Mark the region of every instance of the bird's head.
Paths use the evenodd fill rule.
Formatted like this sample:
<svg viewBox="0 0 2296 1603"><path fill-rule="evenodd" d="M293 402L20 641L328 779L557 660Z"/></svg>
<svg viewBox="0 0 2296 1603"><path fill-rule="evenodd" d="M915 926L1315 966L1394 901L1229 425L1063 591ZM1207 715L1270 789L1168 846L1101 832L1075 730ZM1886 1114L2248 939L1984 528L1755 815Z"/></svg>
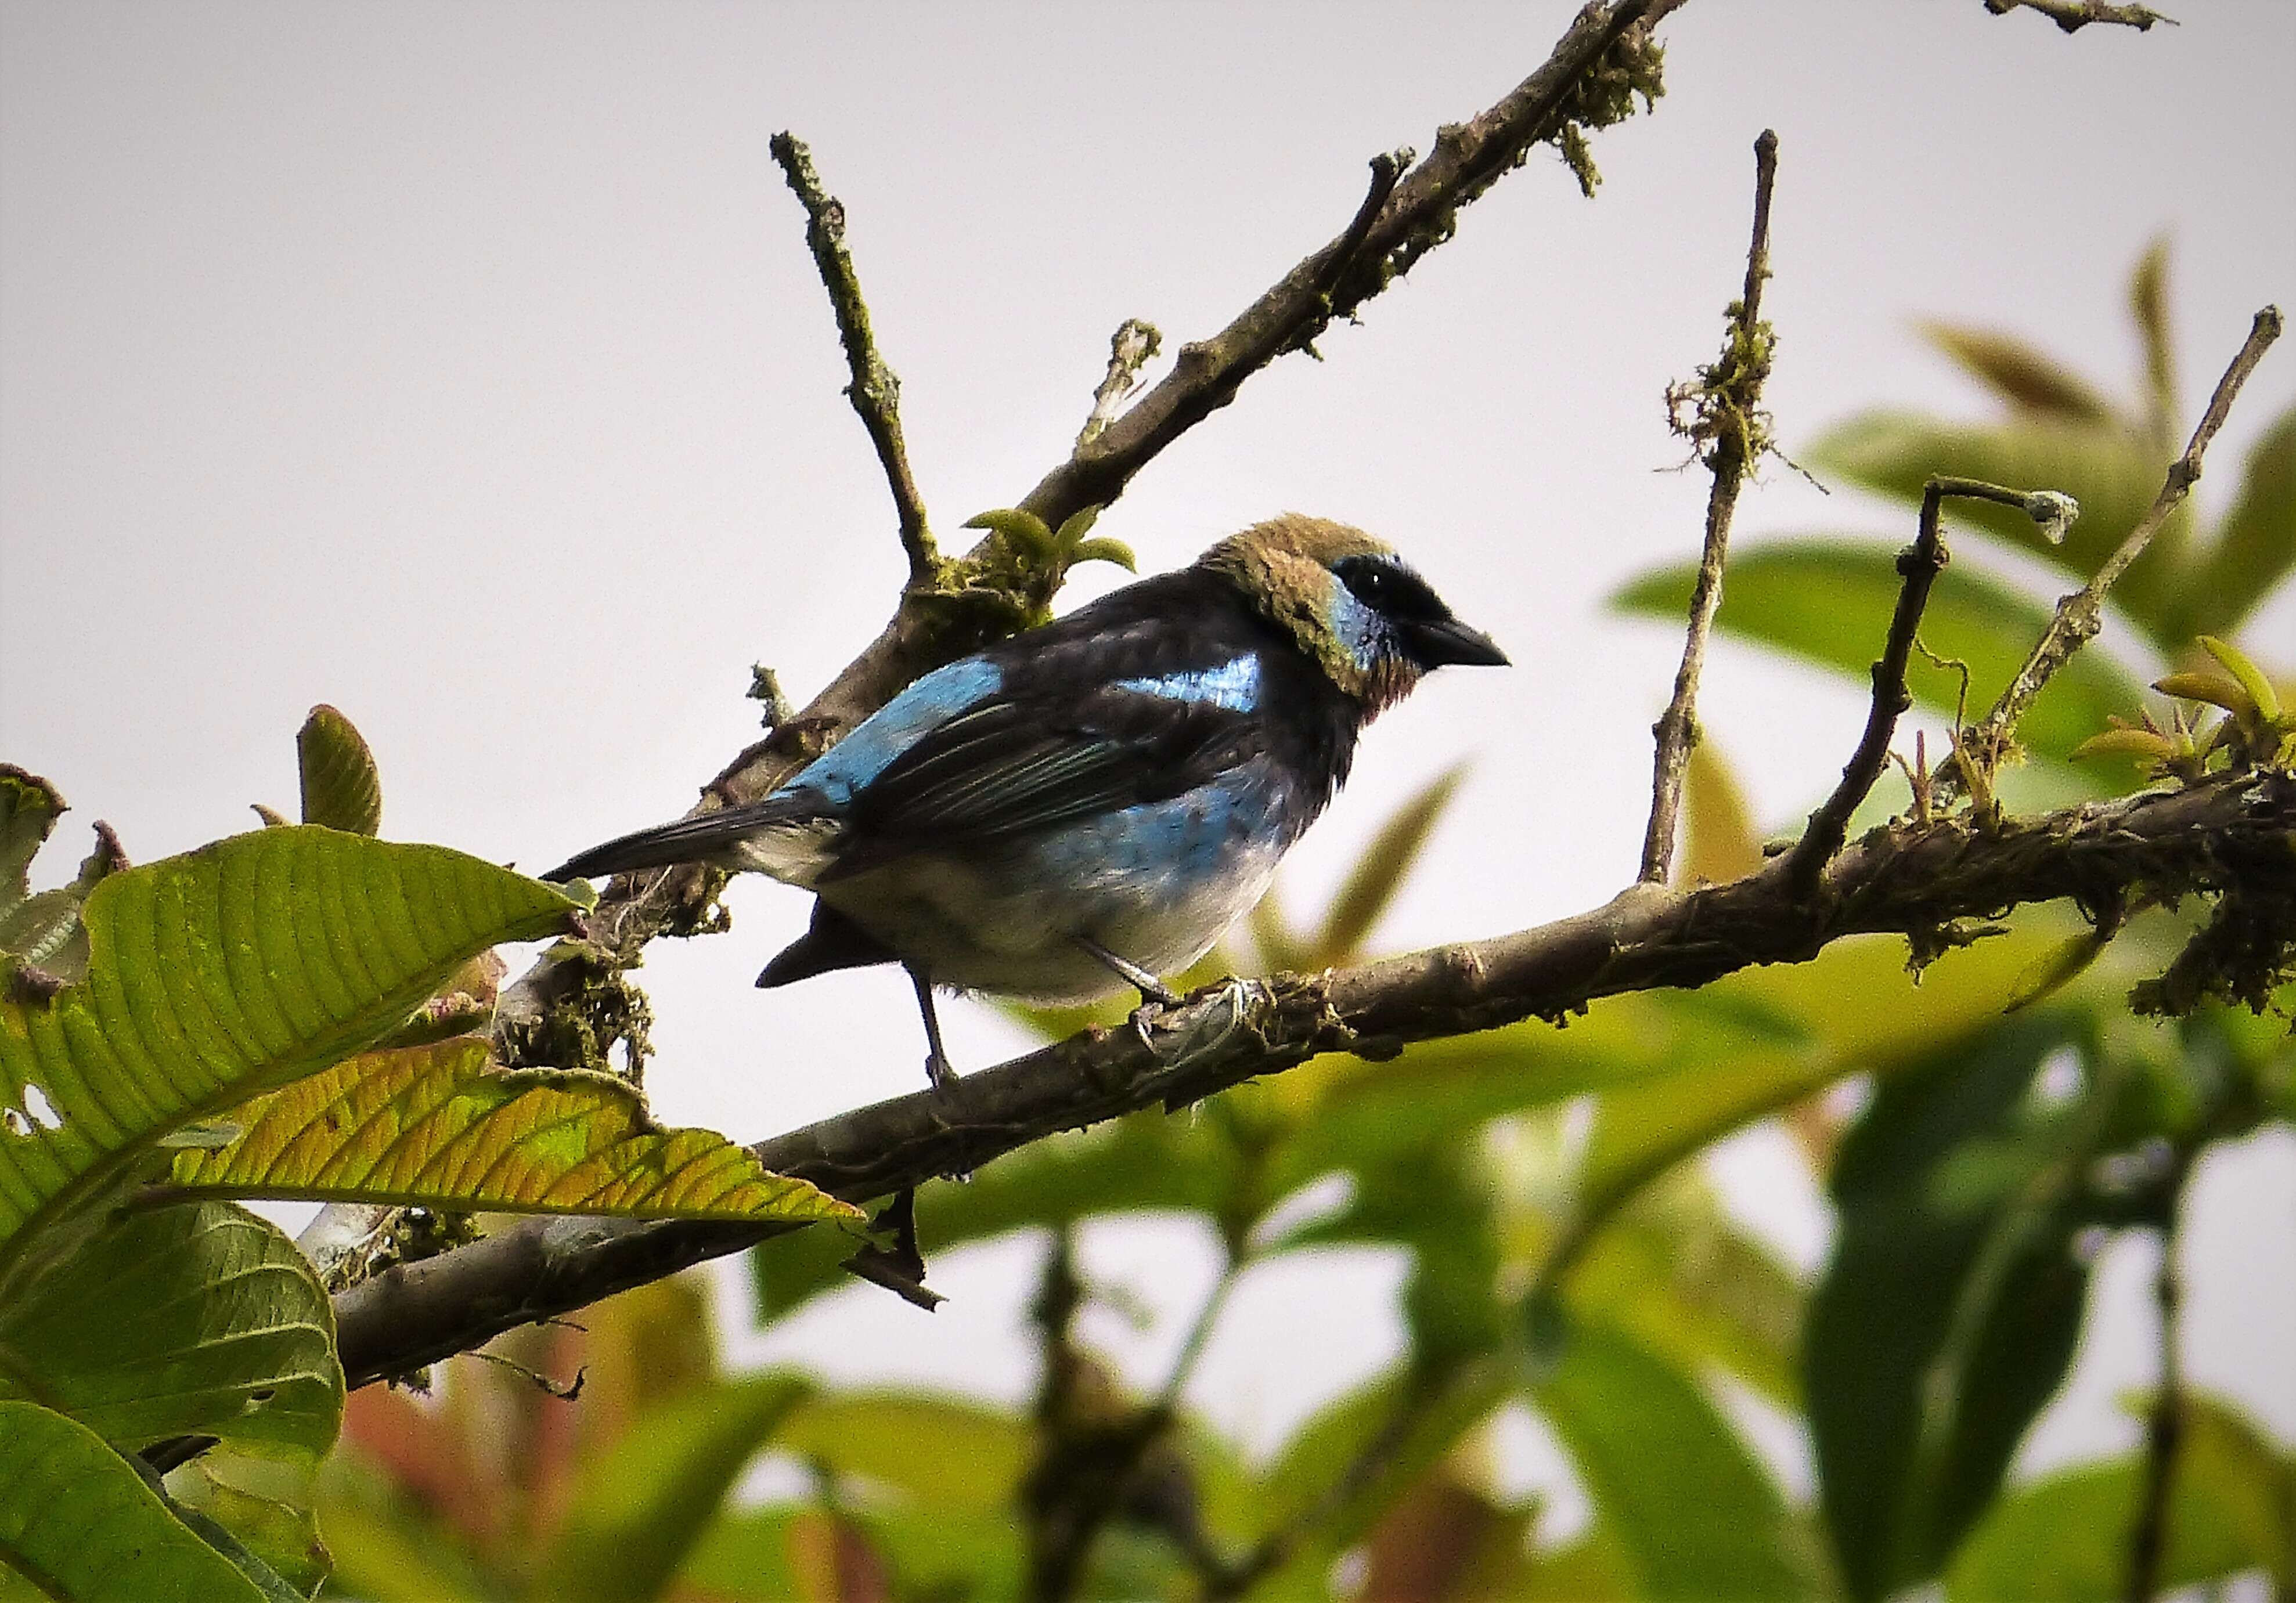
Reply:
<svg viewBox="0 0 2296 1603"><path fill-rule="evenodd" d="M1385 544L1356 528L1289 512L1245 529L1211 547L1200 562L1235 584L1349 694L1373 716L1405 695L1427 671L1448 664L1505 666L1509 659L1488 635L1459 620L1427 583Z"/></svg>

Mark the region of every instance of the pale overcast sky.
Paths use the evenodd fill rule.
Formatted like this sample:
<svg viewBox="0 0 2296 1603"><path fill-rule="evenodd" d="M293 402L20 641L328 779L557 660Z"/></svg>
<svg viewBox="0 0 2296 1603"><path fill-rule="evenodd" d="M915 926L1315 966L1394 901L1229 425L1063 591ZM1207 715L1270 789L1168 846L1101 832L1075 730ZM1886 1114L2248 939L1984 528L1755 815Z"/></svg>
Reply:
<svg viewBox="0 0 2296 1603"><path fill-rule="evenodd" d="M47 775L146 860L248 825L248 802L293 802L292 732L315 700L349 713L382 762L388 833L541 867L605 836L675 815L754 730L750 662L808 694L877 629L900 572L882 483L846 403L832 324L766 139L794 129L842 199L923 488L941 528L1016 498L1068 449L1118 322L1145 315L1175 341L1208 333L1351 214L1369 157L1484 107L1544 58L1571 5L980 7L665 4L100 4L0 6L0 755ZM1972 410L1972 393L1909 330L1925 314L2013 328L2122 389L2136 372L2122 285L2145 241L2168 231L2191 408L2266 300L2296 299L2296 9L2275 0L2184 0L2181 28L2063 35L2033 13L1991 18L1979 1L1697 0L1668 27L1669 92L1655 115L1595 136L1604 186L1590 204L1546 151L1463 217L1458 236L1308 360L1289 357L1155 464L1102 523L1158 568L1276 509L1318 511L1385 533L1513 654L1513 672L1444 675L1376 730L1349 794L1297 855L1293 900L1311 902L1399 796L1463 756L1474 775L1383 939L1393 946L1508 929L1599 902L1632 874L1675 632L1606 616L1602 601L1629 574L1693 552L1705 486L1663 429L1661 389L1710 355L1743 260L1753 135L1779 131L1772 405L1789 446L1866 404ZM735 894L736 932L652 961L658 1112L753 1139L914 1085L921 1054L905 980L885 969L759 994L749 979L805 919L805 898L761 882ZM2296 1141L2275 1137L2204 1174L2194 1222L2193 1370L2296 1435ZM1198 1379L1198 1401L1263 1442L1395 1343L1390 1261L1344 1254L1258 1276ZM1031 1253L1008 1243L934 1266L955 1303L934 1321L857 1288L773 1338L772 1353L1020 1392L1013 1337ZM1776 824L1824 788L1855 738L1859 697L1727 646L1710 669L1704 720ZM2079 1378L2033 1444L2032 1463L2134 1440L2111 1398L2148 1375L2144 1247L2115 1248ZM1717 1160L1734 1206L1805 1264L1823 1252L1826 1221L1774 1139L1754 1133ZM1175 1224L1095 1231L1092 1264L1176 1311L1209 1272L1202 1243ZM1901 514L1775 473L1745 498L1740 536L1829 527L1902 536ZM2250 388L2199 495L2218 505L2257 428L2296 396L2296 355L2279 351ZM1017 1039L983 1008L948 1008L959 1064L992 1062ZM2288 665L2296 599L2284 590L2251 637ZM1119 1348L1149 1374L1170 1344L1170 1321ZM1261 1340L1314 1328L1320 1347Z"/></svg>

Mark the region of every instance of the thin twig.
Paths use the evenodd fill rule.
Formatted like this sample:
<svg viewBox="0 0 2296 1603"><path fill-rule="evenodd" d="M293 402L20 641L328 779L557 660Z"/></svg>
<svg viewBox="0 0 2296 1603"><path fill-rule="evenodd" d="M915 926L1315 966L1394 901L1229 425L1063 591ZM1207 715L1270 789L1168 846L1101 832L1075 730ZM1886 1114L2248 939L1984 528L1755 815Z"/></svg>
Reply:
<svg viewBox="0 0 2296 1603"><path fill-rule="evenodd" d="M1344 279L1362 260L1374 227L1403 175L1416 159L1416 151L1407 145L1374 156L1369 163L1371 176L1366 192L1348 228L1322 255L1315 294L1326 321L1335 308L1334 297ZM1323 325L1316 322L1302 328L1286 349L1303 349L1312 356L1319 356L1312 342Z"/></svg>
<svg viewBox="0 0 2296 1603"><path fill-rule="evenodd" d="M2054 20L2065 33L2073 33L2092 23L2118 24L2145 32L2158 22L2177 27L2177 20L2139 4L2123 4L2110 0L1983 0L1988 11L1998 16L2021 8L2032 10Z"/></svg>
<svg viewBox="0 0 2296 1603"><path fill-rule="evenodd" d="M1038 1139L1151 1107L1185 1107L1246 1079L1275 1074L1328 1050L1382 1057L1405 1043L1576 1012L1603 995L1702 985L1750 964L1808 961L1832 941L1857 933L1928 931L2031 902L2078 896L2091 904L2136 884L2166 896L2213 893L2279 871L2296 818L2296 776L2267 769L1977 829L1957 816L1857 841L1823 864L1823 896L1799 892L1782 857L1742 879L1685 894L1644 886L1603 907L1537 928L1325 973L1229 982L1124 1030L1087 1032L949 1085L854 1110L752 1149L767 1168L807 1179L848 1201L865 1202L950 1173L968 1173ZM343 1366L354 1386L433 1362L513 1326L552 1316L782 1232L775 1227L539 1217L519 1222L475 1244L388 1271L334 1297Z"/></svg>
<svg viewBox="0 0 2296 1603"><path fill-rule="evenodd" d="M2177 1259L2182 1182L2192 1159L2186 1154L2168 1186L2169 1212L2161 1227L2161 1255L2154 1279L2154 1298L2158 1329L2158 1377L2146 1422L2144 1466L2136 1516L2130 1532L2129 1566L2124 1596L2127 1603L2150 1603L2157 1589L2167 1531L2177 1458L2181 1444L2185 1407L2181 1345L2182 1284Z"/></svg>
<svg viewBox="0 0 2296 1603"><path fill-rule="evenodd" d="M1113 334L1105 375L1095 392L1094 405L1075 441L1078 450L1091 444L1117 415L1121 405L1139 388L1141 370L1160 351L1161 332L1155 325L1139 318L1128 318Z"/></svg>
<svg viewBox="0 0 2296 1603"><path fill-rule="evenodd" d="M1720 603L1730 526L1743 478L1762 448L1759 408L1761 388L1770 369L1771 338L1759 314L1762 287L1767 277L1769 219L1776 163L1777 135L1767 128L1755 141L1756 178L1752 229L1742 294L1732 309L1721 356L1693 388L1699 394L1701 417L1711 419L1711 439L1706 455L1712 476L1702 558L1692 595L1685 641L1669 704L1653 728L1656 743L1652 803L1638 876L1643 882L1664 884L1669 878L1676 841L1682 793L1692 750L1700 739L1695 710L1697 691L1713 619ZM1684 391L1669 390L1670 405Z"/></svg>
<svg viewBox="0 0 2296 1603"><path fill-rule="evenodd" d="M2030 493L1957 477L1938 476L1926 482L1915 542L1900 552L1896 566L1903 582L1882 656L1872 667L1873 695L1867 721L1859 743L1834 790L1813 814L1788 859L1791 880L1805 892L1816 887L1825 864L1841 846L1852 815L1885 770L1897 718L1912 704L1906 674L1931 589L1950 560L1941 532L1941 506L1946 499L1978 499L2021 508L2047 528L2061 526L2067 519L2068 500L2048 492Z"/></svg>
<svg viewBox="0 0 2296 1603"><path fill-rule="evenodd" d="M769 149L808 215L808 243L831 300L851 376L846 393L873 441L897 509L901 543L907 556L912 584L928 583L935 574L939 557L923 504L906 458L898 412L899 380L875 347L869 314L846 242L843 203L824 190L806 144L785 131L769 139Z"/></svg>
<svg viewBox="0 0 2296 1603"><path fill-rule="evenodd" d="M2245 341L2221 378L2184 452L2170 464L2161 488L2149 510L2083 588L2061 599L2043 635L1988 716L1972 729L1964 747L1984 764L1997 763L2021 718L2053 675L2101 628L2103 596L2144 550L2201 476L2204 455L2244 383L2283 330L2283 317L2277 307L2268 305L2257 312ZM1939 766L1939 781L1948 789L1964 778L1959 759Z"/></svg>

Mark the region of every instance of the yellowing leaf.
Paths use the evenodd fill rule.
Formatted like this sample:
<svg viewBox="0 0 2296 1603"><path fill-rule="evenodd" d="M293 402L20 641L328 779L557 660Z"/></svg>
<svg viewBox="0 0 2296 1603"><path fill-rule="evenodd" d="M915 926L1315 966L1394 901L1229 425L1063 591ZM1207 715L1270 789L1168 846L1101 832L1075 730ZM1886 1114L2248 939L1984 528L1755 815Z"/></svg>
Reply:
<svg viewBox="0 0 2296 1603"><path fill-rule="evenodd" d="M2237 682L2247 695L2255 712L2266 721L2278 718L2281 709L2276 692L2269 680L2249 657L2221 639L2204 634L2198 637L2200 645Z"/></svg>
<svg viewBox="0 0 2296 1603"><path fill-rule="evenodd" d="M1760 841L1744 796L1727 764L1710 739L1702 739L1691 750L1685 782L1683 837L1677 864L1677 883L1686 887L1726 883L1752 872L1762 864Z"/></svg>
<svg viewBox="0 0 2296 1603"><path fill-rule="evenodd" d="M2242 718L2252 717L2259 709L2248 691L2230 675L2210 670L2173 672L2154 682L2152 688L2161 693L2181 699L2199 701L2219 707Z"/></svg>
<svg viewBox="0 0 2296 1603"><path fill-rule="evenodd" d="M2073 760L2108 757L2125 757L2148 764L2160 764L2178 754L2176 742L2162 734L2146 729L2125 728L2104 731L2086 740L2067 755Z"/></svg>
<svg viewBox="0 0 2296 1603"><path fill-rule="evenodd" d="M1374 925L1390 904L1465 773L1464 765L1456 765L1438 776L1405 802L1377 832L1332 904L1309 961L1319 966L1343 963L1357 954Z"/></svg>
<svg viewBox="0 0 2296 1603"><path fill-rule="evenodd" d="M1931 344L2017 411L2093 425L2111 425L2117 420L2111 404L2081 377L2013 336L1962 325L1927 321L1917 327Z"/></svg>
<svg viewBox="0 0 2296 1603"><path fill-rule="evenodd" d="M563 1070L504 1070L492 1065L483 1039L462 1037L430 1045L366 1053L251 1101L233 1113L245 1133L223 1149L176 1153L169 1190L189 1193L599 1215L753 1221L858 1219L862 1213L801 1181L768 1174L748 1151L709 1132L655 1126L633 1087L615 1077Z"/></svg>

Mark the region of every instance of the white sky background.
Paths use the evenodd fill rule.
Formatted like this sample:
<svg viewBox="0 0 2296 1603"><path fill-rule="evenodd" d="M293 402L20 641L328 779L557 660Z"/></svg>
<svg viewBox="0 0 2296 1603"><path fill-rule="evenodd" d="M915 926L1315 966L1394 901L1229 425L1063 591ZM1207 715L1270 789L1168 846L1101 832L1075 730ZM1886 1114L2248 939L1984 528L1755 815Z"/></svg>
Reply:
<svg viewBox="0 0 2296 1603"><path fill-rule="evenodd" d="M293 732L315 700L348 712L381 760L388 832L541 868L601 838L676 815L756 728L748 665L767 661L802 700L876 632L902 571L879 472L848 405L832 319L766 138L796 130L841 199L923 489L947 542L972 511L1013 503L1068 449L1120 319L1148 316L1176 343L1210 332L1353 213L1369 156L1483 108L1543 59L1572 7L1549 1L1488 7L816 8L709 5L0 5L0 754L47 775L145 861L250 825L249 801L294 802ZM1504 931L1599 902L1632 875L1677 631L1608 617L1603 599L1631 574L1694 553L1706 484L1663 429L1661 388L1711 356L1743 265L1754 134L1774 125L1783 143L1769 310L1783 342L1768 398L1789 445L1870 403L1972 413L1974 396L1908 329L1924 313L2017 330L2120 391L2136 371L2122 285L2146 239L2169 229L2190 412L2267 299L2296 307L2296 9L2271 0L2184 0L2181 29L2079 34L1962 0L1889 5L1700 0L1670 23L1668 98L1594 145L1606 184L1589 204L1548 151L1463 215L1459 235L1308 359L1288 357L1155 463L1102 523L1158 568L1285 507L1354 520L1393 538L1517 666L1441 675L1369 738L1350 790L1293 860L1292 905L1312 904L1402 795L1462 755L1475 773L1382 938L1393 946ZM758 882L735 891L736 930L652 960L658 1112L753 1139L917 1084L922 1049L905 979L883 969L760 994L750 977L804 922L805 897ZM2296 1435L2296 1141L2276 1139L2204 1172L2193 1226L2193 1370ZM1271 1268L1247 1288L1199 1378L1198 1401L1260 1442L1394 1349L1393 1266L1367 1256ZM769 1344L841 1372L900 1372L1017 1394L1029 1381L1014 1335L1032 1254L1008 1243L935 1265L955 1303L931 1321L858 1288ZM1863 712L1857 693L1725 644L1710 665L1702 715L1773 826L1787 824L1838 772ZM2112 1397L2150 1372L2144 1247L2111 1253L2089 1350L2029 1462L2134 1441ZM1734 1206L1805 1264L1823 1251L1826 1220L1779 1144L1757 1133L1716 1161ZM1154 1223L1092 1231L1091 1264L1177 1313L1210 1272L1202 1241ZM1739 537L1830 526L1905 538L1905 515L1773 472L1741 505ZM2296 351L2279 350L2249 388L2198 494L2220 506L2256 429L2296 396ZM1017 1042L983 1007L948 1007L959 1065L985 1066ZM2296 595L2284 589L2249 637L2284 666L2296 653ZM1119 1345L1148 1375L1177 1339L1163 1327ZM1070 603L1121 576L1087 568Z"/></svg>

